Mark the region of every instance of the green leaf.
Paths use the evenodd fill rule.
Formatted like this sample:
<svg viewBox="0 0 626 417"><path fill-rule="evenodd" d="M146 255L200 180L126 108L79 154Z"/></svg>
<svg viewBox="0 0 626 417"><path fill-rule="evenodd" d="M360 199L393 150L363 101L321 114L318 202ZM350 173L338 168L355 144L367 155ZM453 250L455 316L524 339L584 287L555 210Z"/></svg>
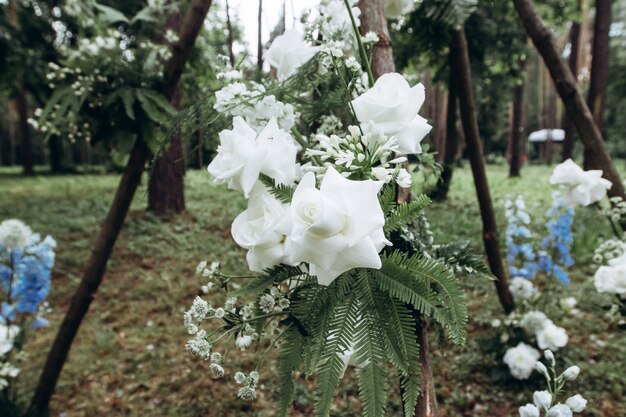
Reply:
<svg viewBox="0 0 626 417"><path fill-rule="evenodd" d="M112 7L96 3L95 2L94 7L101 13L97 16L106 24L118 23L122 22L123 23L129 23L129 20L125 17L123 13Z"/></svg>
<svg viewBox="0 0 626 417"><path fill-rule="evenodd" d="M128 88L122 88L118 93L123 103L125 111L127 115L131 120L135 120L135 114L133 106L136 98L134 89Z"/></svg>
<svg viewBox="0 0 626 417"><path fill-rule="evenodd" d="M128 24L133 25L138 22L158 22L158 19L154 15L154 9L150 6L146 6L139 11L130 21Z"/></svg>
<svg viewBox="0 0 626 417"><path fill-rule="evenodd" d="M379 196L379 200L383 211L386 218L396 206L396 190L395 183L391 182L383 185L382 191Z"/></svg>
<svg viewBox="0 0 626 417"><path fill-rule="evenodd" d="M260 174L259 178L262 183L267 187L269 191L276 199L285 204L291 203L295 189L293 186L284 185L280 184L276 184L274 179L264 174Z"/></svg>
<svg viewBox="0 0 626 417"><path fill-rule="evenodd" d="M295 396L295 385L292 375L293 371L297 370L302 362L302 347L304 343L304 338L295 326L289 326L285 331L280 347L280 358L278 370L278 374L279 380L278 387L279 407L278 416L283 417L287 417L289 408Z"/></svg>
<svg viewBox="0 0 626 417"><path fill-rule="evenodd" d="M431 200L425 195L420 195L419 197L407 204L398 205L394 210L392 210L385 221L384 230L386 234L396 231L418 219L423 209L431 203Z"/></svg>
<svg viewBox="0 0 626 417"><path fill-rule="evenodd" d="M147 89L136 89L136 95L146 116L155 123L160 124L167 122L170 116L176 113L176 111L166 99L159 94Z"/></svg>

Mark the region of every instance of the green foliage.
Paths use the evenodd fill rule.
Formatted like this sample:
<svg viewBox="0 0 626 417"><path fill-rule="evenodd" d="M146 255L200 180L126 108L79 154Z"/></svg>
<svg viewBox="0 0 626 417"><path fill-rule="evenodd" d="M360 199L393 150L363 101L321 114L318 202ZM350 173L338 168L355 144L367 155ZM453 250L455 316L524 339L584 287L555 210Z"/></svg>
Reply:
<svg viewBox="0 0 626 417"><path fill-rule="evenodd" d="M387 234L398 230L415 221L423 211L424 208L428 206L431 202L427 195L422 194L409 203L400 205L394 208L389 214L385 223L384 230Z"/></svg>
<svg viewBox="0 0 626 417"><path fill-rule="evenodd" d="M275 180L268 176L264 174L260 174L259 178L261 182L265 185L271 194L278 200L283 203L288 204L291 202L295 188L292 186L280 184L276 184Z"/></svg>

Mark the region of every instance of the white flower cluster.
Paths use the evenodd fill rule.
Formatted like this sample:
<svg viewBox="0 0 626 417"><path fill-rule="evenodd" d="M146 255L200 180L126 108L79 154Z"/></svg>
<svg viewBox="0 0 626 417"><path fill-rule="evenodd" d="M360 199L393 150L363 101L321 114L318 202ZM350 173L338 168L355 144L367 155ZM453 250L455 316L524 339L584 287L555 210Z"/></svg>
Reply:
<svg viewBox="0 0 626 417"><path fill-rule="evenodd" d="M236 383L242 385L238 392L237 396L245 401L254 401L257 395L256 390L260 377L258 371L252 371L247 375L241 372L237 372L234 377Z"/></svg>
<svg viewBox="0 0 626 417"><path fill-rule="evenodd" d="M561 187L566 204L573 206L587 206L603 199L612 185L611 182L601 177L603 173L601 170L595 170L583 171L573 160L569 159L556 166L550 178L550 183Z"/></svg>
<svg viewBox="0 0 626 417"><path fill-rule="evenodd" d="M259 309L265 313L280 312L290 307L290 301L280 292L278 288L272 287L269 292L264 294L259 298L258 303Z"/></svg>
<svg viewBox="0 0 626 417"><path fill-rule="evenodd" d="M0 390L3 389L9 385L9 379L12 379L18 376L20 369L14 365L10 363L7 357L14 347L15 341L20 332L20 327L16 325L10 324L5 322L4 319L0 319Z"/></svg>
<svg viewBox="0 0 626 417"><path fill-rule="evenodd" d="M216 101L213 107L217 111L233 117L240 117L254 130L259 133L273 118L281 129L288 131L294 126L298 116L295 112L293 106L277 100L274 95L265 95L265 89L262 85L254 84L251 90L242 82L234 82L227 85L215 93Z"/></svg>
<svg viewBox="0 0 626 417"><path fill-rule="evenodd" d="M319 30L323 38L329 40L341 40L351 43L354 36L353 28L350 13L351 12L357 26L360 27L360 21L359 17L361 12L358 6L358 0L349 0L351 8L349 13L343 0L321 0L320 4L319 13L313 21L309 23L309 27L308 31L312 33L315 29Z"/></svg>
<svg viewBox="0 0 626 417"><path fill-rule="evenodd" d="M612 222L617 223L621 222L622 218L626 218L626 201L624 201L622 197L617 196L610 198L610 203L611 203L610 207L604 210L604 213Z"/></svg>
<svg viewBox="0 0 626 417"><path fill-rule="evenodd" d="M545 377L548 389L543 391L535 391L533 394L533 403L529 403L519 408L519 413L520 417L539 417L543 415L547 417L572 417L574 413L580 413L587 407L587 400L579 394L574 395L567 398L564 403L556 402L566 382L571 381L576 379L580 373L580 368L577 366L572 366L568 368L562 373L558 374L555 367L556 361L553 353L549 350L544 350L544 356L549 364L549 368L540 361L536 361L534 369Z"/></svg>
<svg viewBox="0 0 626 417"><path fill-rule="evenodd" d="M622 298L626 298L626 253L622 253L620 256L609 260L607 266L600 266L597 270L594 276L594 283L598 292L602 292L616 294Z"/></svg>
<svg viewBox="0 0 626 417"><path fill-rule="evenodd" d="M504 321L506 325L516 327L520 326L528 333L534 336L539 349L549 349L555 351L566 346L568 341L568 337L567 332L563 328L556 325L541 311L532 310L522 315L520 319L508 318ZM540 355L539 350L526 343L520 342L517 346L507 349L503 358L504 363L507 365L512 376L517 379L523 380L528 378L531 374L535 364ZM508 339L508 335L504 333L502 338L505 343Z"/></svg>
<svg viewBox="0 0 626 417"><path fill-rule="evenodd" d="M0 223L0 249L16 250L21 251L27 246L33 234L32 229L18 219L9 219Z"/></svg>
<svg viewBox="0 0 626 417"><path fill-rule="evenodd" d="M538 294L536 289L533 285L531 281L525 278L521 277L513 277L509 286L509 288L516 302L524 301L529 300Z"/></svg>

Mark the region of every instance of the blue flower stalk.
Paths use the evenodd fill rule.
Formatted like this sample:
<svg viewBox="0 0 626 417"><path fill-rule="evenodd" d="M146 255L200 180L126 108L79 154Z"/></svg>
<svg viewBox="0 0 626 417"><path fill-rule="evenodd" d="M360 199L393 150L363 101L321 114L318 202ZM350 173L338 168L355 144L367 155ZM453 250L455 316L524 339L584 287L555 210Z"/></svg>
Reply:
<svg viewBox="0 0 626 417"><path fill-rule="evenodd" d="M541 241L541 250L539 253L539 266L540 270L549 276L553 276L560 280L564 284L568 285L570 280L566 270L575 263L571 255L571 246L573 242L572 227L575 211L573 207L566 205L564 201L557 192L553 196L553 202L552 207L548 210L547 215L549 219L546 224L549 234Z"/></svg>
<svg viewBox="0 0 626 417"><path fill-rule="evenodd" d="M507 220L507 226L505 240L507 252L506 258L509 272L512 277L522 277L531 280L534 278L539 268L536 255L532 243L532 233L527 226L531 220L529 215L526 211L525 203L522 196L518 196L514 202L508 197L505 204L505 216Z"/></svg>

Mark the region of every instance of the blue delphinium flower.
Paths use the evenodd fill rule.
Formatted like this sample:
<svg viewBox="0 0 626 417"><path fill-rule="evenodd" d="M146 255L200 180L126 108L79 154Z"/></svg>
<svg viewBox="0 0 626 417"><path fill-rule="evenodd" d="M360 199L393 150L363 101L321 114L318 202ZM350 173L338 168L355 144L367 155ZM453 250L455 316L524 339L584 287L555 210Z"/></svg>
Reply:
<svg viewBox="0 0 626 417"><path fill-rule="evenodd" d="M0 289L4 294L0 315L10 321L15 320L17 314L31 314L34 318L33 327L41 327L46 320L38 316L40 307L48 295L50 290L51 271L54 264L56 242L49 236L42 240L38 234L33 234L26 225L16 225L17 220L9 220L0 224ZM9 223L10 228L4 226Z"/></svg>
<svg viewBox="0 0 626 417"><path fill-rule="evenodd" d="M566 269L575 263L571 255L571 246L573 242L572 227L575 211L571 206L567 206L557 192L553 196L553 204L547 213L549 219L546 225L549 233L541 242L541 250L539 253L539 267L542 272L555 277L565 284L569 284L570 282Z"/></svg>
<svg viewBox="0 0 626 417"><path fill-rule="evenodd" d="M527 226L530 222L530 217L526 210L525 204L522 196L518 196L515 202L508 198L505 204L505 215L507 219L507 227L505 240L507 251L507 263L510 274L514 277L522 277L528 279L533 279L539 268L536 255L532 243L532 233Z"/></svg>

